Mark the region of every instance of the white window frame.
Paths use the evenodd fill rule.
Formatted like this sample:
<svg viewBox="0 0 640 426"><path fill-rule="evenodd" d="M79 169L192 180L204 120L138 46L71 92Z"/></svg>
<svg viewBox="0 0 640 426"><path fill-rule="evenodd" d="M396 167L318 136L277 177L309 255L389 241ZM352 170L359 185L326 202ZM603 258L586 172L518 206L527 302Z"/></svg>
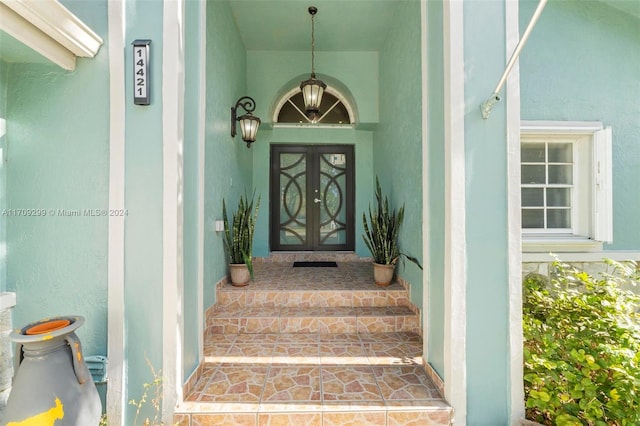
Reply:
<svg viewBox="0 0 640 426"><path fill-rule="evenodd" d="M612 242L613 229L612 222L612 132L610 127L605 128L601 122L535 121L521 121L521 142L569 142L573 144L573 186L571 200L572 215L570 232L560 232L549 230L522 229L522 243L524 252L575 252L602 251L603 244Z"/></svg>

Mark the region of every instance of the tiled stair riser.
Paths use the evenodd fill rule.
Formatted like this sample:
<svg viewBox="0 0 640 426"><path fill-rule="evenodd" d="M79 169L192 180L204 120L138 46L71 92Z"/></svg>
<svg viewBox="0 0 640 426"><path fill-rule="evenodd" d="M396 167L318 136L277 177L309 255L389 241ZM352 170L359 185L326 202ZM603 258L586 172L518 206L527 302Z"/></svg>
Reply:
<svg viewBox="0 0 640 426"><path fill-rule="evenodd" d="M409 331L419 334L420 330L418 316L414 314L406 307L395 307L395 309L379 307L364 312L354 308L335 308L328 308L326 313L321 311L309 314L289 312L285 309L264 309L263 312L238 309L239 310L210 311L207 320L206 334L265 333L350 333L359 332L364 333Z"/></svg>
<svg viewBox="0 0 640 426"><path fill-rule="evenodd" d="M259 413L255 414L239 413L197 414L180 414L175 416L174 421L177 426L266 426L285 425L308 426L334 426L353 425L380 426L437 426L450 425L449 414L438 411L392 411L388 412L380 411L353 411L351 412L326 412L322 413L314 412Z"/></svg>
<svg viewBox="0 0 640 426"><path fill-rule="evenodd" d="M206 331L207 335L215 334L224 334L247 333L253 334L264 333L382 333L408 331L419 334L418 319L413 315L392 317L358 317L330 318L298 317L286 318L213 318Z"/></svg>
<svg viewBox="0 0 640 426"><path fill-rule="evenodd" d="M280 291L264 291L248 289L244 291L234 289L230 290L225 289L219 292L217 305L228 307L307 307L374 306L411 306L406 290L402 289L393 290L349 291L290 291L286 292Z"/></svg>

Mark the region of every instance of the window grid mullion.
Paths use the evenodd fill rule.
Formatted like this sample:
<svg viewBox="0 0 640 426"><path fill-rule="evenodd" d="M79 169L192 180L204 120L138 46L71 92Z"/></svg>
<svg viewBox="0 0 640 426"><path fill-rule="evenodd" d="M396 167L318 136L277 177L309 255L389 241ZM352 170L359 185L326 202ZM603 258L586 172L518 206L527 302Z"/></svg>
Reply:
<svg viewBox="0 0 640 426"><path fill-rule="evenodd" d="M548 212L547 195L547 191L549 183L549 174L548 151L548 144L546 141L544 145L545 149L545 155L544 159L545 169L545 180L543 192L543 208L544 230L548 229Z"/></svg>

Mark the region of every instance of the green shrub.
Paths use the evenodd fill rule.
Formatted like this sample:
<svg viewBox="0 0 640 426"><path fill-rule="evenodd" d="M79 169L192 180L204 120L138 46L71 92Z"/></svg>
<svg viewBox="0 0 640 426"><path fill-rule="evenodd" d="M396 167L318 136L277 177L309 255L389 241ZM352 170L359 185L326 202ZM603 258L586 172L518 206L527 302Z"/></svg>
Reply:
<svg viewBox="0 0 640 426"><path fill-rule="evenodd" d="M596 279L581 271L557 261L553 265L550 278L532 274L525 278L523 312L524 350L524 373L527 419L548 425L571 426L576 425L640 425L640 316L638 312L640 298L629 291L621 289L621 284L635 284L639 277L635 263L623 264L607 260L613 272Z"/></svg>

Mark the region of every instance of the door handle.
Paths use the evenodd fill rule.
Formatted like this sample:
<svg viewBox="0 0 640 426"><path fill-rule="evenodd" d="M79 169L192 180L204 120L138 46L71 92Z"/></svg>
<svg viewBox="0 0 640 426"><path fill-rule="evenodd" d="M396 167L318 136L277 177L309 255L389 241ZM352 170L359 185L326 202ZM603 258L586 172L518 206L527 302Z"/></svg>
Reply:
<svg viewBox="0 0 640 426"><path fill-rule="evenodd" d="M321 201L322 200L318 198L314 198L314 203L320 203Z"/></svg>

